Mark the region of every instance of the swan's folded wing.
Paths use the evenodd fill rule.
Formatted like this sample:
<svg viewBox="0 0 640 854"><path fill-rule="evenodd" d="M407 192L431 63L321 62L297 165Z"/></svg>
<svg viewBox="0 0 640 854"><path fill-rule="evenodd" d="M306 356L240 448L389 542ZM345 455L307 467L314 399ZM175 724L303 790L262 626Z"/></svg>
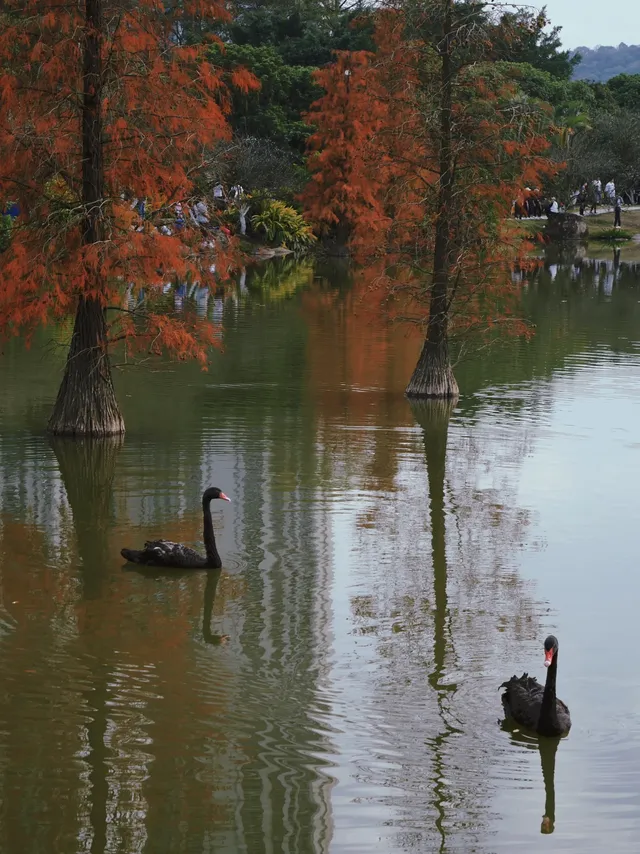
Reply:
<svg viewBox="0 0 640 854"><path fill-rule="evenodd" d="M172 556L178 556L184 566L197 566L198 564L205 565L206 563L206 559L193 549L181 544L177 544L175 548L172 551Z"/></svg>
<svg viewBox="0 0 640 854"><path fill-rule="evenodd" d="M569 710L566 704L559 699L556 699L557 712L558 720L564 732L568 733L571 727L571 719Z"/></svg>
<svg viewBox="0 0 640 854"><path fill-rule="evenodd" d="M205 565L205 559L194 550L182 544L164 540L146 541L140 562L161 567L196 567Z"/></svg>
<svg viewBox="0 0 640 854"><path fill-rule="evenodd" d="M506 689L502 699L506 714L522 726L532 729L536 729L539 719L544 687L534 678L525 673L519 678L514 676L504 685Z"/></svg>
<svg viewBox="0 0 640 854"><path fill-rule="evenodd" d="M165 551L173 551L175 548L180 546L180 544L171 541L161 540L156 541L149 541L145 542L144 547L145 550L151 550L156 551L160 550Z"/></svg>
<svg viewBox="0 0 640 854"><path fill-rule="evenodd" d="M519 685L526 690L532 691L541 690L542 687L535 677L529 676L527 672L524 672L521 677L513 676L508 680L501 684L500 688L509 688L514 685Z"/></svg>

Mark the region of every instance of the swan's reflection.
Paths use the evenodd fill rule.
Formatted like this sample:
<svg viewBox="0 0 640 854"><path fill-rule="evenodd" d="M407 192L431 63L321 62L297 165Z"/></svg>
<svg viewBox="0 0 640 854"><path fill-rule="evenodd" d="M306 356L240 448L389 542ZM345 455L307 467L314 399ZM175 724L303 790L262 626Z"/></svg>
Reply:
<svg viewBox="0 0 640 854"><path fill-rule="evenodd" d="M217 634L211 631L211 622L217 589L222 570L207 570L206 575L206 582L204 592L204 600L202 630L202 637L205 643L213 645L219 645L224 644L229 640L229 636L225 634ZM121 568L125 572L133 572L146 578L165 581L170 579L174 581L195 576L193 570L170 570L154 567L127 563Z"/></svg>
<svg viewBox="0 0 640 854"><path fill-rule="evenodd" d="M552 738L528 734L516 728L518 726L509 720L502 723L502 728L510 732L512 743L519 745L525 745L528 749L539 750L542 772L545 789L545 804L544 813L541 824L541 834L550 834L554 832L555 826L555 766L556 754L561 738Z"/></svg>
<svg viewBox="0 0 640 854"><path fill-rule="evenodd" d="M224 644L229 640L229 636L224 634L214 634L211 630L211 620L218 583L221 575L221 569L208 571L204 595L203 622L202 629L202 633L204 641L209 644L216 645Z"/></svg>

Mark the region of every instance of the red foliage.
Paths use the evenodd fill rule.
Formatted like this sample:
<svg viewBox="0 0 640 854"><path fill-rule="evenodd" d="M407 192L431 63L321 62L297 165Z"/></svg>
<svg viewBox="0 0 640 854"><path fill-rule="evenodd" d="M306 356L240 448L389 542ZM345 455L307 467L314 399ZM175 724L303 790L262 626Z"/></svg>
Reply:
<svg viewBox="0 0 640 854"><path fill-rule="evenodd" d="M311 182L303 198L307 213L321 228L341 227L351 236L360 222L378 232L388 224L383 205L383 192L386 182L385 163L375 163L374 153L377 149L377 133L388 124L386 105L382 99L374 95L375 71L371 63L373 56L366 51L352 52L336 52L336 63L314 73L316 82L326 90L326 94L312 105L308 120L317 128L309 140Z"/></svg>
<svg viewBox="0 0 640 854"><path fill-rule="evenodd" d="M160 0L101 0L103 27L97 35L102 62L101 86L103 122L102 151L105 190L102 205L105 239L88 245L83 239L84 218L82 158L83 58L86 39L96 35L85 19L85 4L70 4L63 0L4 0L0 16L0 202L18 200L23 211L0 267L0 329L6 334L31 331L35 325L73 314L79 294L96 297L104 305L119 304L126 286L145 286L146 324L119 322L112 327L117 338L135 335L182 356L193 356L204 362L212 336L205 323L154 311L154 300L163 300L159 286L173 277L182 280L189 274L205 284L214 280L209 271L214 255L218 276L228 268L225 248L218 242L215 247L203 245L201 232L188 228L166 237L148 222L137 232L139 221L124 198L146 198L148 207L171 214L170 204L189 198L197 170L206 164L207 150L231 134L226 119L230 100L219 70L207 61L206 46L182 46L173 37L181 13L222 20L229 16L222 0L188 0L178 5ZM259 85L245 70L236 74L231 84L245 91Z"/></svg>

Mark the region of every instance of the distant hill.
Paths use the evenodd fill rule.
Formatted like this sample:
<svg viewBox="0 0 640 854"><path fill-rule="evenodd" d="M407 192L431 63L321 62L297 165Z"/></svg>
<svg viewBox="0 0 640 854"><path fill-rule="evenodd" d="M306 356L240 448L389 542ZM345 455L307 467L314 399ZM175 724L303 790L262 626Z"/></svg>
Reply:
<svg viewBox="0 0 640 854"><path fill-rule="evenodd" d="M628 45L621 42L617 47L607 46L599 46L595 48L579 47L571 53L579 53L583 59L574 71L572 79L586 79L600 82L604 82L619 74L640 74L640 45Z"/></svg>

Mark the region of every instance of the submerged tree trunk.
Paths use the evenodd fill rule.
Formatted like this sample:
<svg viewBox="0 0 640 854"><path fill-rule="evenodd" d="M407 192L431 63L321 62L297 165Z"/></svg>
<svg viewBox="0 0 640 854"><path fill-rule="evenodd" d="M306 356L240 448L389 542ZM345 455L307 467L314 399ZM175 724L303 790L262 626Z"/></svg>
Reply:
<svg viewBox="0 0 640 854"><path fill-rule="evenodd" d="M327 255L334 257L347 257L350 255L349 242L351 236L352 230L348 223L343 219L333 228L331 234L326 237L323 242L323 248Z"/></svg>
<svg viewBox="0 0 640 854"><path fill-rule="evenodd" d="M431 339L428 333L415 369L406 390L407 396L414 398L457 398L459 394L458 386L450 363L448 345L446 337L436 340Z"/></svg>
<svg viewBox="0 0 640 854"><path fill-rule="evenodd" d="M449 297L450 275L450 233L453 213L452 206L455 177L452 144L453 100L453 77L455 73L452 60L453 40L452 6L454 0L444 0L443 36L439 48L441 66L439 124L437 144L439 152L439 180L435 229L435 241L433 261L433 276L426 338L417 364L406 390L408 397L434 397L438 398L457 397L459 392L450 362L448 344Z"/></svg>
<svg viewBox="0 0 640 854"><path fill-rule="evenodd" d="M56 435L105 436L124 433L124 423L117 402L113 385L107 347L106 323L103 308L97 300L81 297L78 305L73 333L64 375L49 424L49 430Z"/></svg>
<svg viewBox="0 0 640 854"><path fill-rule="evenodd" d="M55 434L104 436L124 433L124 423L117 403L111 375L104 308L97 299L81 296L78 303L73 334L63 379L49 424L49 430ZM102 61L101 52L103 36L102 0L85 0L85 32L83 74L84 88L82 119L82 197L85 213L83 232L83 244L89 245L103 242L105 238L104 207L104 175L102 141ZM95 290L100 291L100 282L95 282Z"/></svg>

